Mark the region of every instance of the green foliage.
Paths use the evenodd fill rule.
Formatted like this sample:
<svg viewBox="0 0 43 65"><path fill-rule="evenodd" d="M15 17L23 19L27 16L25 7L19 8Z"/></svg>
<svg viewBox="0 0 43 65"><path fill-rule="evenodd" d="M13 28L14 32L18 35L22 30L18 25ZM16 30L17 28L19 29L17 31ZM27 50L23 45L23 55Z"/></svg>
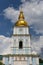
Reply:
<svg viewBox="0 0 43 65"><path fill-rule="evenodd" d="M4 65L1 61L0 64L0 65Z"/></svg>
<svg viewBox="0 0 43 65"><path fill-rule="evenodd" d="M43 63L43 60L39 59L39 62L42 63Z"/></svg>

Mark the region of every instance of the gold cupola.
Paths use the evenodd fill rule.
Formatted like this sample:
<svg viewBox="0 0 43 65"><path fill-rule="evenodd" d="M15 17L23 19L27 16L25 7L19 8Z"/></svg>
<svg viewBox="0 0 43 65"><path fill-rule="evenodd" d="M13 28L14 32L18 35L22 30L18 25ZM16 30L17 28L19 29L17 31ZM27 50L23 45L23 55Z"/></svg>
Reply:
<svg viewBox="0 0 43 65"><path fill-rule="evenodd" d="M24 16L23 11L21 9L18 19L18 21L16 22L16 26L28 26L27 22L23 19L25 19Z"/></svg>

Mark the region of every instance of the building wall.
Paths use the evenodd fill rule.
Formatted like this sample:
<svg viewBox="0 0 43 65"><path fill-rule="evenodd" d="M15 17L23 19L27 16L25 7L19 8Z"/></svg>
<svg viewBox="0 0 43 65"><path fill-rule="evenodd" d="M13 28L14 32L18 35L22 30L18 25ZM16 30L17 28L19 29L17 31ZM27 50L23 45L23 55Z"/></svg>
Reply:
<svg viewBox="0 0 43 65"><path fill-rule="evenodd" d="M39 64L38 59L38 58L30 56L26 56L26 54L29 55L31 55L31 44L30 39L29 28L27 27L14 27L13 35L12 38L14 41L12 44L11 48L11 52L12 56L9 56L3 57L3 61L5 62L2 62L6 65L39 65L38 62ZM19 46L19 42L22 41L23 46L20 50ZM25 56L21 56L23 54ZM17 56L18 54L19 56ZM16 56L15 57L15 55L16 55Z"/></svg>
<svg viewBox="0 0 43 65"><path fill-rule="evenodd" d="M32 64L35 65L39 65L39 57L33 57L32 60Z"/></svg>
<svg viewBox="0 0 43 65"><path fill-rule="evenodd" d="M3 61L5 62L2 62L6 65L29 65L33 63L31 63L32 59L31 61L30 57L20 56L15 56L13 57L8 57L10 58L6 57L2 57L4 58Z"/></svg>
<svg viewBox="0 0 43 65"><path fill-rule="evenodd" d="M12 44L11 51L12 49L12 54L30 54L31 52L31 47L30 40L30 36L14 36L12 37L14 41ZM23 48L21 49L19 49L19 41L22 41L23 45Z"/></svg>
<svg viewBox="0 0 43 65"><path fill-rule="evenodd" d="M27 27L14 27L13 30L13 34L29 34L29 28Z"/></svg>

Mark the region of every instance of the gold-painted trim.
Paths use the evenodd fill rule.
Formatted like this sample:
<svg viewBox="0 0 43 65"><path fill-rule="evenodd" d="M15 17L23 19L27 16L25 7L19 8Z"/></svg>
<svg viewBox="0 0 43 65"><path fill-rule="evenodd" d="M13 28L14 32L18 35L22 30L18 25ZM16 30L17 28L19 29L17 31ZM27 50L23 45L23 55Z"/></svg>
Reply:
<svg viewBox="0 0 43 65"><path fill-rule="evenodd" d="M19 28L20 27L24 28L22 27L26 28L24 27L29 27L30 29L30 26L16 26L14 23L13 28L15 27Z"/></svg>

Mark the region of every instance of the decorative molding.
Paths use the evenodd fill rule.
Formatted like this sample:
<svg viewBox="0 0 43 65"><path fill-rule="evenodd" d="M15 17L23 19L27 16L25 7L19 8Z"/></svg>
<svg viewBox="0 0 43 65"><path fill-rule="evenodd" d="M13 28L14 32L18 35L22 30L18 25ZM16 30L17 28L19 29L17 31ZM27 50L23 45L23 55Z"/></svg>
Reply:
<svg viewBox="0 0 43 65"><path fill-rule="evenodd" d="M18 48L19 50L19 47L13 47L15 46L11 47L12 48ZM30 47L22 47L26 49L27 48L32 48Z"/></svg>
<svg viewBox="0 0 43 65"><path fill-rule="evenodd" d="M13 34L13 36L32 36L29 34Z"/></svg>
<svg viewBox="0 0 43 65"><path fill-rule="evenodd" d="M28 61L26 60L13 60L16 61Z"/></svg>
<svg viewBox="0 0 43 65"><path fill-rule="evenodd" d="M3 57L8 57L12 56L10 57L19 56L30 57L39 57L38 53L37 55L33 54L5 54L7 55L3 55Z"/></svg>

